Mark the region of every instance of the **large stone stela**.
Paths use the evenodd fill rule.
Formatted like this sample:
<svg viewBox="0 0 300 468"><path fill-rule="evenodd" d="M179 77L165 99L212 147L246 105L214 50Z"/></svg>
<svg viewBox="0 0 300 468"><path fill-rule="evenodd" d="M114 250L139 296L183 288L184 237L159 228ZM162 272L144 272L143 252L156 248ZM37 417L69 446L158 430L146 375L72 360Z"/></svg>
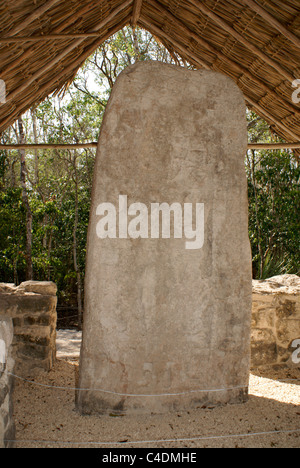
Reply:
<svg viewBox="0 0 300 468"><path fill-rule="evenodd" d="M247 145L246 111L243 95L232 80L215 72L190 70L154 62L144 62L128 68L118 77L106 110L100 136L96 159L88 240L85 292L85 310L78 393L77 406L82 413L117 413L178 411L210 404L243 402L247 396L250 360L251 282L251 257L248 229L247 187L244 161Z"/></svg>

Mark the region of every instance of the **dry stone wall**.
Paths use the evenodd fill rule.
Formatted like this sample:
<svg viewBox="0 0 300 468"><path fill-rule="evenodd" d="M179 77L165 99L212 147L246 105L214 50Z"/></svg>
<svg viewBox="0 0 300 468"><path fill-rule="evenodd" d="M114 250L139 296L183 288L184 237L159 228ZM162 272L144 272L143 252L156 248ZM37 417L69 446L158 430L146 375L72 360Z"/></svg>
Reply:
<svg viewBox="0 0 300 468"><path fill-rule="evenodd" d="M262 281L253 281L252 327L251 352L251 364L252 368L257 368L263 366L286 365L294 367L300 367L300 334L300 277L293 275L278 276Z"/></svg>
<svg viewBox="0 0 300 468"><path fill-rule="evenodd" d="M56 310L57 302L57 288L55 284L50 282L40 282L30 281L21 284L18 288L14 285L0 284L0 316L6 316L12 318L14 329L14 337L12 346L13 350L13 356L15 360L15 372L24 377L33 375L40 371L48 371L52 368L56 355L56 330L57 314Z"/></svg>
<svg viewBox="0 0 300 468"><path fill-rule="evenodd" d="M12 319L0 316L0 448L8 448L13 446L13 441L15 438L15 427L13 417L12 397L13 391L13 376L11 375L14 371L14 361L12 357L13 326Z"/></svg>

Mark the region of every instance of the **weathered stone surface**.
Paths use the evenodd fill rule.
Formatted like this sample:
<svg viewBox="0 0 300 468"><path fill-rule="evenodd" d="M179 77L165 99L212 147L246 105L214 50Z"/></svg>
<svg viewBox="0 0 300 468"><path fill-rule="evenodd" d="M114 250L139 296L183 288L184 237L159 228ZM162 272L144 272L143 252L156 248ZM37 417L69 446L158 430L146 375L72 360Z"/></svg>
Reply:
<svg viewBox="0 0 300 468"><path fill-rule="evenodd" d="M269 295L267 294L278 295L284 294L293 295L300 295L300 280L299 276L295 275L290 275L285 275L275 276L271 278L264 280L253 280L253 294L262 294Z"/></svg>
<svg viewBox="0 0 300 468"><path fill-rule="evenodd" d="M259 281L253 280L253 301L252 310L251 367L255 368L263 366L284 365L298 367L299 363L294 358L295 347L292 346L295 340L300 340L300 278L296 275L281 275L265 280Z"/></svg>
<svg viewBox="0 0 300 468"><path fill-rule="evenodd" d="M56 296L57 292L57 287L55 283L51 282L28 281L27 281L22 283L21 284L18 289L19 291L23 290L26 292L32 292L37 294L41 294L45 296L49 295L50 296Z"/></svg>
<svg viewBox="0 0 300 468"><path fill-rule="evenodd" d="M236 387L247 387L250 355L251 285L251 258L248 234L247 190L244 163L247 137L243 95L231 80L214 72L197 72L151 62L139 64L128 69L118 78L106 111L99 142L95 171L87 254L85 315L80 370L80 387L91 391L79 391L77 406L83 413L104 412L161 412L185 409L210 402L214 404L243 401L248 389L241 389L213 392L208 390ZM151 238L150 221L147 229L143 220L143 234L134 238L139 226L123 231L123 220L119 222L117 238L99 239L99 204L108 202L118 207L119 195L128 196L128 207L133 203L142 203L150 210L150 203L187 204L204 204L204 245L188 251L185 236L175 238L173 220L171 224L171 238ZM138 397L100 393L97 388L125 394L168 394L168 396ZM128 222L135 218L129 215Z"/></svg>
<svg viewBox="0 0 300 468"><path fill-rule="evenodd" d="M11 293L15 291L16 287L14 284L10 283L0 283L0 291L1 293L5 293L6 292Z"/></svg>
<svg viewBox="0 0 300 468"><path fill-rule="evenodd" d="M12 353L11 348L13 340L13 326L11 318L3 317L0 316L0 348L5 351L0 353L0 448L12 447L14 445L12 441L15 439L15 426L13 416L12 398L13 392L13 378L11 375L14 371L14 361L12 358Z"/></svg>
<svg viewBox="0 0 300 468"><path fill-rule="evenodd" d="M6 285L2 283L0 289L0 316L4 315L13 319L14 329L14 340L12 346L13 354L15 361L15 369L16 373L24 377L29 377L41 371L49 371L52 367L55 361L56 351L56 327L57 315L56 308L57 302L56 291L57 289L55 284L50 282L26 282L17 287L13 285Z"/></svg>

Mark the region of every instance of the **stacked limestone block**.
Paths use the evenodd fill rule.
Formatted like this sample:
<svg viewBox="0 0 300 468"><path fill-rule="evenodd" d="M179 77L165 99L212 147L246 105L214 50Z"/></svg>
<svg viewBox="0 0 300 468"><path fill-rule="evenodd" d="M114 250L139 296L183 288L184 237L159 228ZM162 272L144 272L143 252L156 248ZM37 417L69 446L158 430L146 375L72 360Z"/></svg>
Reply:
<svg viewBox="0 0 300 468"><path fill-rule="evenodd" d="M56 356L56 330L57 314L56 310L57 302L57 288L55 284L51 282L38 282L30 281L21 284L18 288L14 285L0 284L0 316L7 316L12 318L14 327L13 352L13 356L15 360L15 372L20 376L25 377L34 375L40 371L49 371L53 366Z"/></svg>
<svg viewBox="0 0 300 468"><path fill-rule="evenodd" d="M252 329L252 338L251 342L252 350L251 356L252 362L252 368L264 366L285 365L291 367L300 367L297 350L300 342L300 277L295 275L281 275L262 281L253 281Z"/></svg>
<svg viewBox="0 0 300 468"><path fill-rule="evenodd" d="M8 318L0 317L0 448L8 448L14 446L15 432L15 427L13 417L12 399L13 387L13 383L14 361L11 354L11 347L13 339L13 328L12 319Z"/></svg>

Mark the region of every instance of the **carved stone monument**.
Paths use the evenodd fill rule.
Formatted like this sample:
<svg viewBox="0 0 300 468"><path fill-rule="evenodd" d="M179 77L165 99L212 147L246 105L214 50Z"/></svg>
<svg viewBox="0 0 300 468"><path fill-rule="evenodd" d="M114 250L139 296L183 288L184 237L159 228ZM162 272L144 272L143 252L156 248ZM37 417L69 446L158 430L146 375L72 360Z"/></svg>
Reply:
<svg viewBox="0 0 300 468"><path fill-rule="evenodd" d="M105 113L97 152L88 239L85 293L85 309L77 407L84 414L180 411L209 404L235 403L246 400L250 365L251 281L251 258L248 228L247 188L244 161L247 144L246 112L243 95L233 81L217 72L193 71L154 62L146 62L127 68L117 80Z"/></svg>

